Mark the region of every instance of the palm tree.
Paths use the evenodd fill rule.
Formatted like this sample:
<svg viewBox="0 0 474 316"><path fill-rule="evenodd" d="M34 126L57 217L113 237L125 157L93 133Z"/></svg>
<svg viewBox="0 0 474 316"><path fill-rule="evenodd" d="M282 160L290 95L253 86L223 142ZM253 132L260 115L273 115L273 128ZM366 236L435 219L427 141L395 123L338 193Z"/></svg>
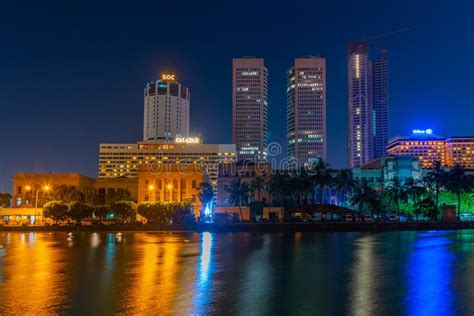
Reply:
<svg viewBox="0 0 474 316"><path fill-rule="evenodd" d="M414 211L417 221L419 218L419 214L421 213L419 200L426 191L425 187L418 185L418 183L412 178L408 178L405 182L403 188L406 192L406 196L411 198L413 209L414 207Z"/></svg>
<svg viewBox="0 0 474 316"><path fill-rule="evenodd" d="M230 193L229 198L230 202L235 206L238 206L239 208L240 215L241 221L243 220L242 207L243 204L247 203L248 199L248 195L250 190L248 184L246 183L242 183L241 178L237 175L232 181L229 188L226 191Z"/></svg>
<svg viewBox="0 0 474 316"><path fill-rule="evenodd" d="M458 209L457 215L457 219L460 220L461 208L461 195L466 192L470 192L474 189L474 184L473 177L465 174L464 168L460 165L456 165L447 173L445 185L448 191L456 195L458 204L457 211Z"/></svg>
<svg viewBox="0 0 474 316"><path fill-rule="evenodd" d="M377 192L371 187L369 185L367 181L363 181L363 182L355 186L354 192L350 198L350 202L352 206L357 205L359 212L363 212L363 211L368 209L371 213L372 217L379 206L380 208L381 202Z"/></svg>
<svg viewBox="0 0 474 316"><path fill-rule="evenodd" d="M321 197L320 202L321 212L322 210L322 206L324 202L324 192L325 188L329 187L330 188L332 184L332 177L329 173L327 167L329 166L321 159L319 159L317 164L313 167L312 172L312 176L313 184L315 188L320 188L321 190ZM313 205L314 203L314 194L313 196Z"/></svg>
<svg viewBox="0 0 474 316"><path fill-rule="evenodd" d="M335 189L336 187L336 192L341 194L341 203L339 204L345 205L346 203L346 195L347 193L351 194L356 184L352 177L352 172L348 169L341 169L334 179Z"/></svg>
<svg viewBox="0 0 474 316"><path fill-rule="evenodd" d="M266 186L265 180L261 177L260 176L256 176L256 177L252 179L250 186L250 190L252 193L252 194L256 193L257 198L257 202L260 202L261 198L261 191L265 190Z"/></svg>
<svg viewBox="0 0 474 316"><path fill-rule="evenodd" d="M398 217L400 214L400 202L406 201L407 199L407 195L405 190L399 179L395 176L389 183L386 190L387 195L389 199L389 202L395 204L396 210Z"/></svg>
<svg viewBox="0 0 474 316"><path fill-rule="evenodd" d="M304 199L304 203L307 204L307 198L310 193L314 191L313 188L313 182L311 178L306 171L307 170L302 169L301 171L294 176L294 184L293 188L297 194L298 198L298 204L301 205L301 197L302 195Z"/></svg>
<svg viewBox="0 0 474 316"><path fill-rule="evenodd" d="M440 161L435 161L433 166L424 178L424 180L427 185L435 190L435 200L436 206L438 209L439 205L439 194L442 188L445 186L446 182L446 178L447 174Z"/></svg>
<svg viewBox="0 0 474 316"><path fill-rule="evenodd" d="M214 196L212 185L207 182L201 182L199 186L199 199L201 203L202 206L201 211L201 215L200 217L202 221L204 218L204 211L206 207L212 200Z"/></svg>
<svg viewBox="0 0 474 316"><path fill-rule="evenodd" d="M272 196L272 202L274 206L281 206L283 203L283 199L288 196L287 187L288 189L288 175L278 172L277 172L273 174L272 175L267 184L267 187ZM277 203L275 202L278 201Z"/></svg>

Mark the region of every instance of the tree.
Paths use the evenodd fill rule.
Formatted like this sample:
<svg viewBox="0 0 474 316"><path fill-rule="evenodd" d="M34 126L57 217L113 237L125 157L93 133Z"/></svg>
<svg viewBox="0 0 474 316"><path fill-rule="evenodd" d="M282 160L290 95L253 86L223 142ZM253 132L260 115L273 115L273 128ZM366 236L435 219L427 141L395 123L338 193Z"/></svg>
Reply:
<svg viewBox="0 0 474 316"><path fill-rule="evenodd" d="M313 184L315 188L319 188L321 191L321 197L320 202L321 212L322 210L322 206L324 202L324 192L326 188L330 188L332 184L332 177L329 173L327 169L328 165L321 159L319 159L317 163L313 168L312 170L312 174ZM314 198L314 194L313 197L313 204L315 203Z"/></svg>
<svg viewBox="0 0 474 316"><path fill-rule="evenodd" d="M92 206L78 202L74 202L69 204L69 208L68 217L76 221L77 224L80 224L84 218L85 219L91 217L94 211L94 209Z"/></svg>
<svg viewBox="0 0 474 316"><path fill-rule="evenodd" d="M386 192L387 195L390 203L395 205L397 215L400 215L400 202L406 201L407 199L407 195L405 190L403 186L399 180L398 177L394 177L389 183L387 187Z"/></svg>
<svg viewBox="0 0 474 316"><path fill-rule="evenodd" d="M425 187L418 185L418 184L413 178L409 178L405 181L404 185L404 189L406 193L407 197L411 198L413 209L417 220L419 219L419 215L423 212L419 209L420 204L418 203L420 198L421 198L426 191Z"/></svg>
<svg viewBox="0 0 474 316"><path fill-rule="evenodd" d="M429 186L429 187L434 188L435 194L435 202L437 209L439 206L439 195L442 188L446 185L447 175L447 174L440 161L435 161L433 166L424 178L425 183Z"/></svg>
<svg viewBox="0 0 474 316"><path fill-rule="evenodd" d="M134 221L136 217L136 211L137 207L136 203L135 203L131 201L118 201L111 205L111 209L114 214L119 220L123 222L128 221Z"/></svg>
<svg viewBox="0 0 474 316"><path fill-rule="evenodd" d="M248 184L242 182L240 177L236 176L231 182L230 186L227 190L228 193L229 191L229 199L232 204L239 207L240 217L242 221L243 219L242 208L242 205L246 204L248 200L249 188Z"/></svg>
<svg viewBox="0 0 474 316"><path fill-rule="evenodd" d="M200 214L200 220L204 220L205 214L205 210L206 208L213 199L214 198L214 194L213 190L212 185L207 182L201 182L199 186L199 195L198 195L202 206Z"/></svg>
<svg viewBox="0 0 474 316"><path fill-rule="evenodd" d="M62 201L51 201L46 203L43 207L43 217L48 218L50 218L54 220L56 224L60 221L64 220L67 218L68 212L68 205Z"/></svg>
<svg viewBox="0 0 474 316"><path fill-rule="evenodd" d="M268 189L272 197L272 202L273 206L282 206L286 197L288 196L289 176L280 172L275 172L271 177L267 184Z"/></svg>
<svg viewBox="0 0 474 316"><path fill-rule="evenodd" d="M11 200L12 196L8 193L0 193L0 207L5 208L9 208L11 205Z"/></svg>
<svg viewBox="0 0 474 316"><path fill-rule="evenodd" d="M56 187L55 187L53 193L52 191L52 196L53 200L62 201L68 204L74 202L83 202L84 200L84 195L83 193L76 190L74 186L61 185Z"/></svg>
<svg viewBox="0 0 474 316"><path fill-rule="evenodd" d="M255 176L257 177L253 178L250 184L250 190L254 196L255 192L256 194L256 201L259 202L261 201L261 192L266 189L265 180L260 176Z"/></svg>
<svg viewBox="0 0 474 316"><path fill-rule="evenodd" d="M343 169L339 171L339 172L334 178L334 183L336 190L340 195L341 193L341 204L344 205L346 204L346 196L349 192L350 195L354 189L356 185L356 183L353 179L351 170L347 169Z"/></svg>
<svg viewBox="0 0 474 316"><path fill-rule="evenodd" d="M103 222L101 221L107 218L107 216L108 216L112 214L112 211L109 206L105 205L102 205L94 207L93 213L95 217L100 221L98 222Z"/></svg>
<svg viewBox="0 0 474 316"><path fill-rule="evenodd" d="M456 165L447 173L446 180L445 184L448 191L456 195L458 207L457 208L458 212L457 213L457 219L460 220L461 210L461 197L462 193L470 193L474 187L474 182L472 176L466 175L464 169L461 165Z"/></svg>
<svg viewBox="0 0 474 316"><path fill-rule="evenodd" d="M417 202L416 210L425 216L431 219L432 220L437 220L437 217L439 213L438 207L437 206L433 199L429 197L425 197L427 198L422 199Z"/></svg>
<svg viewBox="0 0 474 316"><path fill-rule="evenodd" d="M357 205L359 212L369 211L373 217L375 212L379 211L381 207L381 201L377 191L370 187L367 181L363 181L363 182L355 186L354 192L350 199L351 206Z"/></svg>
<svg viewBox="0 0 474 316"><path fill-rule="evenodd" d="M106 202L108 205L112 205L117 202L122 201L132 201L132 196L130 192L126 189L125 190L121 189L116 189L118 190L111 190L107 193L106 198Z"/></svg>
<svg viewBox="0 0 474 316"><path fill-rule="evenodd" d="M168 224L171 218L171 216L167 213L167 209L165 203L161 202L141 202L137 208L137 213L141 216L145 218L147 222L151 223Z"/></svg>

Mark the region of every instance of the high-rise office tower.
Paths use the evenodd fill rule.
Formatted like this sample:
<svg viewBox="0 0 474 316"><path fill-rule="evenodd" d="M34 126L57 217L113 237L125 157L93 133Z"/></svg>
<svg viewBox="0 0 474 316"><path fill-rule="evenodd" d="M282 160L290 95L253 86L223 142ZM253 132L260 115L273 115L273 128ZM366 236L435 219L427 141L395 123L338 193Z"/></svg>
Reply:
<svg viewBox="0 0 474 316"><path fill-rule="evenodd" d="M348 136L349 140L348 145L348 159L349 167L356 167L366 163L371 160L378 157L384 156L386 152L385 148L388 141L388 86L387 53L385 49L381 49L371 48L368 41L353 42L349 45L347 61L348 65Z"/></svg>
<svg viewBox="0 0 474 316"><path fill-rule="evenodd" d="M295 59L294 64L288 71L287 76L287 127L288 155L290 164L297 165L312 164L317 162L319 158L326 160L326 146L327 141L326 136L326 59L312 56L306 56L304 57Z"/></svg>
<svg viewBox="0 0 474 316"><path fill-rule="evenodd" d="M382 48L374 50L373 54L372 65L373 92L374 112L373 120L374 118L373 126L375 127L374 142L374 154L375 158L383 157L387 154L386 147L388 143L388 125L389 121L388 116L388 73L387 50Z"/></svg>
<svg viewBox="0 0 474 316"><path fill-rule="evenodd" d="M268 132L268 111L267 82L268 72L264 65L264 59L253 57L242 57L233 59L232 120L232 142L236 144L238 159L249 159L259 161L267 161Z"/></svg>
<svg viewBox="0 0 474 316"><path fill-rule="evenodd" d="M155 82L151 82L147 84L144 90L144 134L143 139L147 140L168 138L185 137L189 136L190 93L188 88L177 82L174 74L162 74L160 79Z"/></svg>

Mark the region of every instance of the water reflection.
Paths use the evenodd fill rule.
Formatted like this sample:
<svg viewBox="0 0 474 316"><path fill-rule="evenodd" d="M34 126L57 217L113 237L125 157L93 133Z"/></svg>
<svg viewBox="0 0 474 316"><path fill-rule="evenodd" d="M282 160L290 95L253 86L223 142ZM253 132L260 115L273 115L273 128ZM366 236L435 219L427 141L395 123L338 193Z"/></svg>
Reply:
<svg viewBox="0 0 474 316"><path fill-rule="evenodd" d="M454 288L452 283L453 263L454 256L448 248L453 242L448 238L451 232L431 232L418 234L418 239L414 242L412 251L407 265L408 273L408 287L409 287L407 300L408 310L410 315L455 315L455 308L454 310L455 299L453 292Z"/></svg>
<svg viewBox="0 0 474 316"><path fill-rule="evenodd" d="M470 314L474 309L473 247L474 243L474 231L459 232L341 233L254 234L132 233L0 233L0 314L131 314L233 314L256 315L325 314L409 314L413 315L434 314Z"/></svg>
<svg viewBox="0 0 474 316"><path fill-rule="evenodd" d="M203 232L201 239L201 252L197 272L198 277L196 281L195 290L195 295L193 301L193 307L190 312L200 315L205 313L212 298L212 280L210 277L212 266L212 248L213 238L212 234L208 232Z"/></svg>

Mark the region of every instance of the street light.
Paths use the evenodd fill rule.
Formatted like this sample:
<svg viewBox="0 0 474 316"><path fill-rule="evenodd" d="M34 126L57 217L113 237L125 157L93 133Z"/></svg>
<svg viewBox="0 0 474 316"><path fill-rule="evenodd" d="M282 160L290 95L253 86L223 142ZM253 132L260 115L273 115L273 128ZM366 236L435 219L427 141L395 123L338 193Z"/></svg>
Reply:
<svg viewBox="0 0 474 316"><path fill-rule="evenodd" d="M35 205L35 223L36 225L37 217L38 200L39 193L42 189L44 192L48 192L50 190L50 186L48 185L44 185L43 188L39 188L36 192ZM30 189L32 188L28 186Z"/></svg>

